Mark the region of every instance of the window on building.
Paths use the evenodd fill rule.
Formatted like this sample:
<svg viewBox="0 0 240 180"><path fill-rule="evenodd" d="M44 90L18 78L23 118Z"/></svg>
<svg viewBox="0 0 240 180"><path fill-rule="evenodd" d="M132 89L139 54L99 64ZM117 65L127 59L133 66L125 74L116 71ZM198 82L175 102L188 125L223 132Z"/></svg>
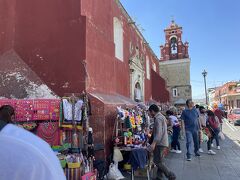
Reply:
<svg viewBox="0 0 240 180"><path fill-rule="evenodd" d="M115 52L115 57L122 61L123 61L123 29L121 21L116 17L114 17L114 24L113 22L114 26L114 36Z"/></svg>
<svg viewBox="0 0 240 180"><path fill-rule="evenodd" d="M151 80L150 79L150 62L148 56L146 58L146 73L147 79Z"/></svg>
<svg viewBox="0 0 240 180"><path fill-rule="evenodd" d="M157 64L153 63L153 69L156 73L156 65Z"/></svg>
<svg viewBox="0 0 240 180"><path fill-rule="evenodd" d="M240 100L238 98L237 103L237 108L240 108Z"/></svg>
<svg viewBox="0 0 240 180"><path fill-rule="evenodd" d="M177 88L173 88L173 97L177 97L178 95L178 93Z"/></svg>

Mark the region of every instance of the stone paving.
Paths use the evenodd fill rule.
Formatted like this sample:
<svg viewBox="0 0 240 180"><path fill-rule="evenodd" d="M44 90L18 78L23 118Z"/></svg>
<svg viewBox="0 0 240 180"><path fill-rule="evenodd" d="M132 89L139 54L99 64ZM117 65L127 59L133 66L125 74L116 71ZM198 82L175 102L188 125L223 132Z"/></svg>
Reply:
<svg viewBox="0 0 240 180"><path fill-rule="evenodd" d="M225 134L226 138L224 141L220 141L221 149L220 151L215 148L211 148L218 154L214 155L207 155L207 145L205 142L202 147L205 153L202 153L202 157L193 157L191 162L186 161L185 152L185 143L183 140L181 141L183 153L181 154L176 154L170 153L166 158L166 163L169 168L176 174L178 180L240 180L240 146L238 143L240 139L240 130L232 131L231 127L230 129L225 123L223 127L223 131ZM146 178L140 178L143 179L148 179ZM129 177L125 179L130 179ZM139 178L135 178L136 180Z"/></svg>
<svg viewBox="0 0 240 180"><path fill-rule="evenodd" d="M185 153L179 155L170 153L166 159L166 163L171 170L176 173L178 180L236 180L240 179L240 147L230 140L231 139L226 138L226 139L221 145L222 149L220 150L212 149L218 154L214 155L209 155L203 152L201 157L193 157L191 162L186 161ZM203 148L206 153L206 145Z"/></svg>

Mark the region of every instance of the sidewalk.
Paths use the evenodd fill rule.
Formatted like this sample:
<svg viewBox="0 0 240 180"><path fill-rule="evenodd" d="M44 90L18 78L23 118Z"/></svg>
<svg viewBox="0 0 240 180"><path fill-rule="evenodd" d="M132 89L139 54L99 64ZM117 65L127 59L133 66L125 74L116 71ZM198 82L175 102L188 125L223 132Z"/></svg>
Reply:
<svg viewBox="0 0 240 180"><path fill-rule="evenodd" d="M166 163L171 170L177 175L177 180L240 180L240 146L236 142L229 138L230 134L226 133L226 138L224 141L220 141L221 150L217 150L216 148L211 148L218 154L214 155L207 155L207 145L205 142L202 147L205 153L202 153L202 157L193 157L191 162L186 161L185 155L186 153L185 142L181 141L183 153L179 155L180 154L176 154L170 153L166 158ZM222 132L228 132L228 128L225 124Z"/></svg>
<svg viewBox="0 0 240 180"><path fill-rule="evenodd" d="M218 154L214 155L207 155L207 145L205 142L202 146L205 153L201 153L201 157L197 157L193 156L191 162L186 161L185 153L186 155L185 141L181 140L181 146L183 153L179 154L170 153L166 158L166 163L169 168L176 174L178 180L240 180L240 147L235 139L232 138L232 131L230 131L228 126L224 123L223 130L226 138L224 141L220 141L221 150L217 150L216 148L211 148ZM235 133L239 133L235 137L239 137L240 141L240 129ZM129 177L125 179L130 179ZM137 180L141 178L134 179ZM148 178L143 178L146 179Z"/></svg>

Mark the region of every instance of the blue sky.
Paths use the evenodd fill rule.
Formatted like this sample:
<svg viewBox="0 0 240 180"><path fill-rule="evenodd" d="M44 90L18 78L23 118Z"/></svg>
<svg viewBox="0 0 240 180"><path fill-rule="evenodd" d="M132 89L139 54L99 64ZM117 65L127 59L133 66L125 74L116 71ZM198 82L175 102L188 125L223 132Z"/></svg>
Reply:
<svg viewBox="0 0 240 180"><path fill-rule="evenodd" d="M158 57L160 56L160 51L159 46L165 42L163 29L164 30L170 23L173 16L176 23L183 27L183 41L189 41L189 52L191 59L191 82L193 89L193 98L200 98L204 97L204 91L203 78L201 73L205 68L208 72L207 80L208 82L208 87L214 87L222 84L227 81L234 80L240 80L240 0L160 0L120 0L128 12L140 27L144 29L143 34Z"/></svg>

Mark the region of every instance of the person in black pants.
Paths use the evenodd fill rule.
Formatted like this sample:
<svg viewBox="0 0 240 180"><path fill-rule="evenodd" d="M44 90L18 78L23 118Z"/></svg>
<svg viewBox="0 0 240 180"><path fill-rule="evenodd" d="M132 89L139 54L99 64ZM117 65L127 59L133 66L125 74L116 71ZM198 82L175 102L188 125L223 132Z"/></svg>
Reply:
<svg viewBox="0 0 240 180"><path fill-rule="evenodd" d="M216 154L216 153L211 150L211 146L214 138L216 141L218 151L219 149L220 151L219 138L218 136L220 131L219 125L219 121L217 117L213 112L209 110L210 111L207 111L208 118L207 121L207 126L209 129L212 135L208 142L208 148L209 152L208 153L213 155Z"/></svg>
<svg viewBox="0 0 240 180"><path fill-rule="evenodd" d="M171 123L173 131L172 141L171 145L171 149L170 151L174 153L182 153L180 146L179 139L180 132L181 128L180 129L180 124L177 118L174 114L173 111L169 110L166 113L166 114L168 117Z"/></svg>

